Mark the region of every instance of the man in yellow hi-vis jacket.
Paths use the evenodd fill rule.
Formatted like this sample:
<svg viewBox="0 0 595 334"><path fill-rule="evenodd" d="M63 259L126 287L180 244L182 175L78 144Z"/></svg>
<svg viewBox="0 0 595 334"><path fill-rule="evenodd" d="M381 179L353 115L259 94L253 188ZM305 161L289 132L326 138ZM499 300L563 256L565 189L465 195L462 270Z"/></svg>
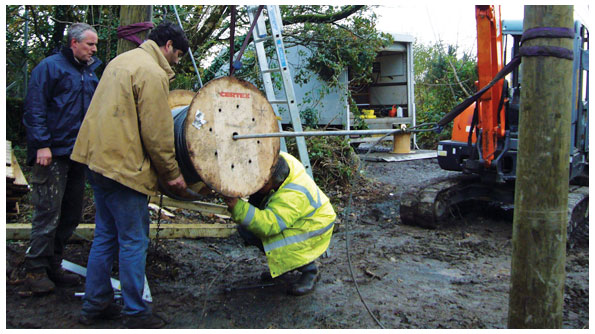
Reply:
<svg viewBox="0 0 595 334"><path fill-rule="evenodd" d="M289 154L281 152L271 179L256 193L250 197L249 202L236 198L224 198L234 221L239 222L238 233L248 243L257 246L266 253L271 278L273 278L296 269L302 273L300 279L291 286L287 293L295 295L303 295L311 292L320 276L315 260L326 251L330 243L336 215L328 198L318 187L298 160Z"/></svg>

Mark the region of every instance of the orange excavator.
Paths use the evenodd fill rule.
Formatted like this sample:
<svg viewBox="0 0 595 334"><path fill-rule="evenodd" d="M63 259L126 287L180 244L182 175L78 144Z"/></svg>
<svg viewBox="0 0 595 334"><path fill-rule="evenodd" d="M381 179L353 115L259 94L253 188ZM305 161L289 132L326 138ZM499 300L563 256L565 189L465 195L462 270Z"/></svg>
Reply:
<svg viewBox="0 0 595 334"><path fill-rule="evenodd" d="M438 124L443 125L453 120L452 139L438 142L437 159L441 169L463 172L458 175L439 180L422 188L409 191L402 196L400 206L401 219L403 223L433 228L437 227L448 221L454 206L471 201L485 201L514 205L514 181L516 177L516 166L521 82L519 68L504 64L506 47L504 43L511 42L512 58L518 55L523 31L521 21L501 21L499 6L477 5L475 9L477 28L477 51L478 81L476 85L484 88L445 116ZM574 38L573 63L573 97L570 160L570 183L580 183L570 187L569 202L569 218L575 227L588 221L588 186L585 173L588 169L588 29L577 20L574 27ZM510 75L505 77L501 72L506 67L508 71Z"/></svg>
<svg viewBox="0 0 595 334"><path fill-rule="evenodd" d="M481 153L486 166L490 166L495 157L498 142L504 139L506 128L506 120L503 108L499 106L504 86L504 80L500 80L481 96L479 100L464 110L454 121L452 133L452 142L458 142L467 143L475 109L478 111L477 128L482 130ZM478 37L477 42L478 87L486 87L495 76L504 67L503 60L503 39L501 30L500 12L493 6L476 6L477 32ZM471 138L473 143L477 142L476 132L474 131ZM443 157L445 151L439 150Z"/></svg>

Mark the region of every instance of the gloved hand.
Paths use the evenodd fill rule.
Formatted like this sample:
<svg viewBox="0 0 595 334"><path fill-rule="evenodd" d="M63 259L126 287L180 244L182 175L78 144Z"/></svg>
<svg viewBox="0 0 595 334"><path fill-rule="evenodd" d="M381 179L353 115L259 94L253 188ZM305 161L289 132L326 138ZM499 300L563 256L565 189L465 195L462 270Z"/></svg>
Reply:
<svg viewBox="0 0 595 334"><path fill-rule="evenodd" d="M228 207L230 211L234 208L238 201L238 198L236 197L227 197L222 195L222 197L224 201Z"/></svg>

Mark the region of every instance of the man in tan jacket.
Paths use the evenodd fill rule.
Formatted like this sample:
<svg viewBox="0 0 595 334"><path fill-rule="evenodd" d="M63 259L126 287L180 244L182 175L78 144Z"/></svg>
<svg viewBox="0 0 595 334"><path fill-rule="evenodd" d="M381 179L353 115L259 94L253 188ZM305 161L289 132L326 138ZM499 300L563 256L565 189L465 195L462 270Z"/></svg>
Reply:
<svg viewBox="0 0 595 334"><path fill-rule="evenodd" d="M142 299L144 284L146 256L149 240L149 217L147 205L147 196L156 194L159 179L178 192L186 189L186 184L179 170L175 157L173 118L167 102L170 80L175 76L171 68L188 47L188 40L180 27L168 22L164 22L152 30L147 40L138 48L119 55L108 64L99 83L79 132L71 159L89 166L89 181L93 187L96 210L94 238L88 261L85 294L79 322L88 325L102 318L114 319L124 315L124 325L130 328L158 328L165 325L163 320L153 315L149 305ZM113 261L117 254L119 262L119 275L124 303L123 310L115 303L110 278Z"/></svg>

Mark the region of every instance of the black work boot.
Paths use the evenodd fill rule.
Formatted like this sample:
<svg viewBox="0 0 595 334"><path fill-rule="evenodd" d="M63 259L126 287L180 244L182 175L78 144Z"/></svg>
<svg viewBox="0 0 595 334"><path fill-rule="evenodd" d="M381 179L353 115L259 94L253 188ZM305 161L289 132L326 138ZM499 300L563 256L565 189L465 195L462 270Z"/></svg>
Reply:
<svg viewBox="0 0 595 334"><path fill-rule="evenodd" d="M153 314L146 314L138 316L126 316L123 321L124 326L130 329L157 329L162 327L166 325L166 322L162 318L157 315Z"/></svg>
<svg viewBox="0 0 595 334"><path fill-rule="evenodd" d="M260 278L261 282L272 282L274 280L271 274L270 275L270 271L266 271L261 273Z"/></svg>
<svg viewBox="0 0 595 334"><path fill-rule="evenodd" d="M49 279L53 281L57 286L68 287L77 286L81 284L81 280L79 276L75 274L66 272L61 266L62 259L53 260L50 266L47 270L48 275Z"/></svg>
<svg viewBox="0 0 595 334"><path fill-rule="evenodd" d="M288 290L288 294L298 296L305 295L310 293L314 290L316 283L320 277L317 267L314 263L310 263L310 264L298 269L302 274L300 278L294 283L290 286Z"/></svg>
<svg viewBox="0 0 595 334"><path fill-rule="evenodd" d="M287 273L282 274L273 278L270 272L271 271L265 271L261 273L260 277L260 281L265 283L269 283L281 278L285 276Z"/></svg>
<svg viewBox="0 0 595 334"><path fill-rule="evenodd" d="M116 303L112 303L103 310L97 313L90 314L81 312L78 320L81 324L89 326L95 323L99 320L114 320L119 319L122 317L121 313L122 307Z"/></svg>
<svg viewBox="0 0 595 334"><path fill-rule="evenodd" d="M49 278L45 268L39 268L35 269L31 269L27 274L24 282L25 284L25 289L32 292L34 294L44 294L52 292L55 288L55 285Z"/></svg>

